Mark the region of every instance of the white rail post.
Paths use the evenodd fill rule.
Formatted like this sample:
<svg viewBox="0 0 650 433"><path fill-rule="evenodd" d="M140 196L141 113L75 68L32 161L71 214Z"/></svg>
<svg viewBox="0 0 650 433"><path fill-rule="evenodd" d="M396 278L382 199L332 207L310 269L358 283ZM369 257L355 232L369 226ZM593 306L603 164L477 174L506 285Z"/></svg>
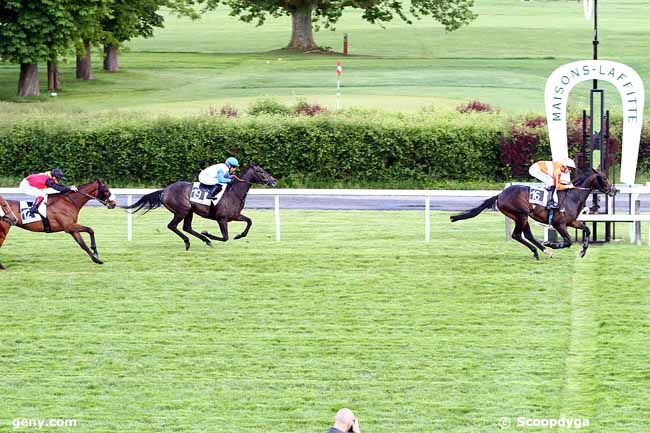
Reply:
<svg viewBox="0 0 650 433"><path fill-rule="evenodd" d="M280 224L280 211L279 200L280 196L279 195L275 195L275 214L276 236L276 241L280 241L281 239Z"/></svg>
<svg viewBox="0 0 650 433"><path fill-rule="evenodd" d="M629 213L631 215L637 214L637 208L638 194L630 194ZM634 221L630 223L629 232L630 243L636 243L637 239L637 225Z"/></svg>
<svg viewBox="0 0 650 433"><path fill-rule="evenodd" d="M132 241L132 209L128 209L127 212L127 239L128 241ZM132 202L132 196L130 193L127 197L127 206L131 206Z"/></svg>
<svg viewBox="0 0 650 433"><path fill-rule="evenodd" d="M430 241L430 196L428 195L426 196L425 197L425 241L428 242Z"/></svg>

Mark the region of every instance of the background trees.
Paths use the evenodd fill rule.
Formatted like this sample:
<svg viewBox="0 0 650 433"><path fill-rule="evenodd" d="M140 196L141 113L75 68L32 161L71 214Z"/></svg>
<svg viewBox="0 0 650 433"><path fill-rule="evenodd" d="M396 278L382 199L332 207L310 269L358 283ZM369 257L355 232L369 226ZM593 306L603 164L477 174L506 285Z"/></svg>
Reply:
<svg viewBox="0 0 650 433"><path fill-rule="evenodd" d="M306 51L318 49L313 36L313 23L321 24L328 28L332 28L341 17L346 8L362 9L364 19L371 23L386 22L399 18L410 24L413 19L419 19L425 16L429 16L443 24L446 30L453 31L473 20L476 15L472 12L473 0L413 0L408 4L394 0L346 0L334 2L327 0L205 0L209 9L215 9L220 3L230 7L232 16L239 16L242 21L249 22L256 20L258 25L262 25L268 16L277 17L284 15L290 15L292 19L292 31L288 48Z"/></svg>

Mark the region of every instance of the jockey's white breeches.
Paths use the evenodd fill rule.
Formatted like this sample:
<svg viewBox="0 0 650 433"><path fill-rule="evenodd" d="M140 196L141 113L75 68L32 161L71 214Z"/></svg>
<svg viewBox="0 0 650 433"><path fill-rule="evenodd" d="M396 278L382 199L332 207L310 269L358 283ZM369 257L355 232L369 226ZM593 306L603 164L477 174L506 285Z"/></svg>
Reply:
<svg viewBox="0 0 650 433"><path fill-rule="evenodd" d="M19 186L21 193L32 196L37 198L42 196L46 200L48 194L58 193L59 192L51 188L41 189L31 186L27 180L28 179L24 179L20 182Z"/></svg>
<svg viewBox="0 0 650 433"><path fill-rule="evenodd" d="M529 169L529 174L533 177L543 182L547 188L548 188L554 185L553 177L548 174L543 172L537 164L533 164Z"/></svg>
<svg viewBox="0 0 650 433"><path fill-rule="evenodd" d="M201 171L199 175L199 180L202 184L212 186L212 185L216 185L218 182L216 177L209 176L205 171Z"/></svg>

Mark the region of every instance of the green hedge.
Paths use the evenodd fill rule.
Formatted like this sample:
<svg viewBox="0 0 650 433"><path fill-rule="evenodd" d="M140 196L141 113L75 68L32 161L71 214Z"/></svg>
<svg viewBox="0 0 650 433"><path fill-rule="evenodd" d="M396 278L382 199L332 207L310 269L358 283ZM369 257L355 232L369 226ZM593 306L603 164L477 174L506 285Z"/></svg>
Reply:
<svg viewBox="0 0 650 433"><path fill-rule="evenodd" d="M180 179L195 179L199 171L208 165L222 160L231 153L237 155L244 164L256 161L281 180L311 179L391 182L396 179L410 179L416 181L469 181L476 180L499 181L508 176L508 169L500 163L500 142L509 125L506 119L497 115L451 114L446 115L422 113L410 115L348 112L314 117L253 117L234 119L218 117L199 117L175 119L141 119L137 118L79 119L74 123L66 121L49 121L45 118L14 124L0 132L0 172L2 176L23 176L28 173L60 165L72 179L79 181L97 177L112 181L161 185Z"/></svg>

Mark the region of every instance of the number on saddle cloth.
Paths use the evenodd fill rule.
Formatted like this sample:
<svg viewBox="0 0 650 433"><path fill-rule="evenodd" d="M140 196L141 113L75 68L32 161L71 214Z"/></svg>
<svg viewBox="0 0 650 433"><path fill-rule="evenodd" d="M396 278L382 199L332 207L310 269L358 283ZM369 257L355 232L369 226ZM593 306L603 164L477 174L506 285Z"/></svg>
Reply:
<svg viewBox="0 0 650 433"><path fill-rule="evenodd" d="M544 188L540 188L530 187L529 196L529 202L532 204L537 204L543 206L547 206L548 202L553 197L550 197L549 191Z"/></svg>
<svg viewBox="0 0 650 433"><path fill-rule="evenodd" d="M194 182L191 190L190 197L191 202L208 206L217 204L223 195L226 189L224 186L218 194L216 199L207 199L210 195L213 186L209 186L205 185L200 182Z"/></svg>
<svg viewBox="0 0 650 433"><path fill-rule="evenodd" d="M20 201L20 212L21 222L24 224L28 224L34 222L41 221L42 217L46 217L47 208L44 200L39 207L37 212L32 216L29 211L33 203L34 202Z"/></svg>

